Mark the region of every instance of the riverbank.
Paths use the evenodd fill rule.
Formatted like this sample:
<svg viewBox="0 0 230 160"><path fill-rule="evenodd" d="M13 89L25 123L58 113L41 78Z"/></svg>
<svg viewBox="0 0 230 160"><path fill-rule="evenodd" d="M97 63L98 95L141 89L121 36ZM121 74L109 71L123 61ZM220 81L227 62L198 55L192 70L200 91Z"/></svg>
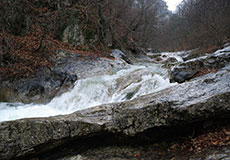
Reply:
<svg viewBox="0 0 230 160"><path fill-rule="evenodd" d="M181 53L167 54L158 54L157 57L163 59L156 63L154 57L146 57L135 60L139 66L127 63L122 57L123 53L116 49L115 60L106 60L102 63L101 59L97 59L100 63L84 60L79 66L91 66L88 72L67 72L78 74L82 76L92 72L98 75L77 80L75 87L64 94L67 99L57 97L53 106L62 110L57 114L68 114L51 117L41 118L31 118L8 121L4 120L0 123L1 143L1 158L6 159L26 159L33 158L44 159L71 158L71 157L84 159L111 158L130 159L134 158L138 159L159 158L161 154L163 159L173 158L186 159L193 158L193 153L204 157L209 155L205 154L206 150L201 147L210 148L210 155L220 150L222 155L228 155L229 139L229 128L228 124L230 111L229 106L229 61L225 61L224 67L215 72L191 79L181 84L170 84L166 64L174 68L187 62L178 57L174 58L171 56L185 56ZM6 108L20 111L16 114L11 110L12 115L10 117L26 112L19 109L23 108L28 109L30 105L17 106L10 104L1 110L3 116L10 114L3 112ZM228 51L224 49L224 53L217 54L216 56L228 60ZM83 108L84 103L93 102L89 109ZM45 111L46 105L39 105L40 109ZM74 61L70 66L80 67L74 65L78 61ZM102 73L96 72L101 70L101 68L106 69ZM28 112L29 117L35 117ZM83 107L76 111L76 107ZM67 62L63 54L64 62ZM154 151L148 151L150 147ZM163 148L168 148L165 152ZM181 151L186 153L184 156ZM86 94L82 94L83 90ZM82 101L83 103L77 104Z"/></svg>

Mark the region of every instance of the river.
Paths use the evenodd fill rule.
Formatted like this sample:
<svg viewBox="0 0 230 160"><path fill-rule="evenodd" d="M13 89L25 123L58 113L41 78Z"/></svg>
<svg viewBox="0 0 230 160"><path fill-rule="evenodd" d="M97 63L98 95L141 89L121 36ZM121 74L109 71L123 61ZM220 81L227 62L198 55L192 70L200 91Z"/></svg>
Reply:
<svg viewBox="0 0 230 160"><path fill-rule="evenodd" d="M72 113L78 110L80 110L103 104L118 102L129 100L164 89L172 85L169 82L167 69L161 67L161 64L147 63L137 63L133 65L129 65L123 69L120 70L111 75L107 75L97 76L76 81L74 88L58 97L56 97L47 104L33 104L11 103L0 103L0 121L6 121L19 119L23 118L42 117L46 117L58 115L63 115Z"/></svg>

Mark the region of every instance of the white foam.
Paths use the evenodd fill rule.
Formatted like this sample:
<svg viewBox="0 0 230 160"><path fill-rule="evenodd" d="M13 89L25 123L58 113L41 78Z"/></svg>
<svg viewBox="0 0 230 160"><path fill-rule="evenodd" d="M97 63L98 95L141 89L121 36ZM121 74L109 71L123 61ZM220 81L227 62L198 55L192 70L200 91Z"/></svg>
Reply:
<svg viewBox="0 0 230 160"><path fill-rule="evenodd" d="M181 51L179 52L163 52L161 53L162 57L161 55L162 59L163 59L167 60L170 56L170 58L174 58L179 62L184 62L183 58L180 56L185 53L185 51ZM164 57L165 55L165 59Z"/></svg>
<svg viewBox="0 0 230 160"><path fill-rule="evenodd" d="M69 114L78 110L89 108L97 105L109 103L114 102L118 102L136 98L143 95L155 92L168 87L171 85L167 77L167 70L160 67L160 65L148 64L142 65L130 65L128 69L124 69L119 71L113 75L107 75L97 76L85 79L79 80L75 83L75 87L71 90L63 94L59 97L55 97L51 102L45 105L29 104L20 104L0 103L0 121L5 121L33 117L46 117L58 115Z"/></svg>

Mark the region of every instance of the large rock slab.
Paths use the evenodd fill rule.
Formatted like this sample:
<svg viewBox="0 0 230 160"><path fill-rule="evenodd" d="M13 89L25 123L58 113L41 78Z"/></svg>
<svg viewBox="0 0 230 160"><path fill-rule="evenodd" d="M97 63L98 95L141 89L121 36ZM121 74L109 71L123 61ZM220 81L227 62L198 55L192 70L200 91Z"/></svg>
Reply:
<svg viewBox="0 0 230 160"><path fill-rule="evenodd" d="M73 141L77 141L82 138L87 139L87 138L105 134L119 135L123 135L129 138L154 128L172 126L184 124L188 124L219 116L224 117L230 115L230 66L228 66L216 73L208 74L188 83L179 84L160 92L151 94L129 101L103 105L88 109L79 111L69 115L47 118L25 119L0 123L0 159L15 159L19 157L31 154L38 154L44 152L68 142ZM86 139L85 143L88 143Z"/></svg>
<svg viewBox="0 0 230 160"><path fill-rule="evenodd" d="M212 54L207 56L200 57L193 59L191 59L182 63L177 66L172 68L170 72L170 80L171 82L175 82L182 83L193 78L194 76L200 72L210 72L215 71L221 68L222 68L230 63L230 47L226 47L223 49L219 50Z"/></svg>

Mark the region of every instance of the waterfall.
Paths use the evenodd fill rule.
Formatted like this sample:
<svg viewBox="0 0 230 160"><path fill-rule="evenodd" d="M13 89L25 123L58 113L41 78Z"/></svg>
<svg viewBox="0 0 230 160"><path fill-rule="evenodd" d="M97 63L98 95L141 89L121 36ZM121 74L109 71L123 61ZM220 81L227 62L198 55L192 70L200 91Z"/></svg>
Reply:
<svg viewBox="0 0 230 160"><path fill-rule="evenodd" d="M140 64L130 65L124 69L118 71L112 75L103 75L79 80L75 82L74 88L58 97L56 97L47 104L33 104L11 103L0 103L0 121L5 121L18 119L22 118L39 117L47 117L51 116L69 114L74 112L80 110L88 108L102 104L125 101L133 99L143 95L149 94L163 89L168 87L174 84L170 84L169 81L166 69L162 68L160 64L144 63Z"/></svg>

